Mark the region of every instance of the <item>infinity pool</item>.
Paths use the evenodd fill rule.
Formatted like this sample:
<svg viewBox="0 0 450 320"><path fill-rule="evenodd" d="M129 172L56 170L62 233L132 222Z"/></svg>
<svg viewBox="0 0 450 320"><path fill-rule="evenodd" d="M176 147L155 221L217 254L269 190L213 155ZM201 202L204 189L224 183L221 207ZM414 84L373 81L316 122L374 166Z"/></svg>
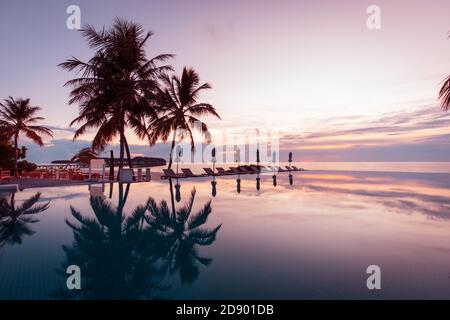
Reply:
<svg viewBox="0 0 450 320"><path fill-rule="evenodd" d="M417 298L450 299L450 174L319 172L294 173L290 180L287 173L279 173L275 182L271 175L261 177L258 191L256 176L242 176L239 189L236 177L208 178L173 181L156 181L127 185L114 184L36 189L1 196L0 219L0 299L226 299L285 299L340 298L344 299ZM80 266L82 280L81 290L68 290L66 268L70 265ZM381 290L367 290L368 265L378 265L381 269Z"/></svg>

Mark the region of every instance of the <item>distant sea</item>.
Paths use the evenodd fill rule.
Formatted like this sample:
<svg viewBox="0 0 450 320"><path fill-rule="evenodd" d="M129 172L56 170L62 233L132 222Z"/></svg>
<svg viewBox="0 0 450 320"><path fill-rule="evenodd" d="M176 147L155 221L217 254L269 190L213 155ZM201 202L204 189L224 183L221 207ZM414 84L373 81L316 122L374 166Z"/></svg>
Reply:
<svg viewBox="0 0 450 320"><path fill-rule="evenodd" d="M393 172L416 173L450 173L450 162L293 162L292 164L307 170L334 171L358 171L362 172L366 171L371 172ZM179 167L190 167L194 172L201 173L203 167L212 167L212 163L206 163L204 164L180 164ZM231 166L237 166L234 164L225 164L217 163L216 167L223 167L227 168ZM280 166L287 166L288 162L282 162ZM161 167L156 167L151 170L159 169ZM174 164L172 168L176 169L176 164ZM266 165L268 164L261 163L261 165Z"/></svg>
<svg viewBox="0 0 450 320"><path fill-rule="evenodd" d="M383 172L404 172L427 173L450 173L450 162L298 162L297 166L312 170L321 170L344 171L360 171Z"/></svg>

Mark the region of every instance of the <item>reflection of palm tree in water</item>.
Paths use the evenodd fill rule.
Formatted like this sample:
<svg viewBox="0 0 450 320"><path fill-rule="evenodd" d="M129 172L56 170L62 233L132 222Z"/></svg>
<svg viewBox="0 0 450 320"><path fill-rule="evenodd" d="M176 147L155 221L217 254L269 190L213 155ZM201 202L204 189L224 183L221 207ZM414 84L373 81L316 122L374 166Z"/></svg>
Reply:
<svg viewBox="0 0 450 320"><path fill-rule="evenodd" d="M182 283L192 283L199 277L199 272L198 263L206 266L210 264L212 260L211 258L205 258L198 255L198 246L206 246L210 245L215 241L217 233L221 226L220 224L213 229L208 229L201 227L206 223L208 218L212 211L211 201L207 202L201 210L194 214L192 212L196 192L195 187L191 192L190 200L182 207L176 210L172 200L172 213L165 201L162 201L159 205L150 197L148 209L151 215L146 216L146 220L153 232L160 236L161 241L158 247L158 254L163 270L167 271L171 274L179 272Z"/></svg>
<svg viewBox="0 0 450 320"><path fill-rule="evenodd" d="M143 222L147 206L139 206L134 209L131 215L125 218L123 214L123 209L126 202L129 190L129 183L123 193L123 184L119 184L119 203L117 208L113 208L110 202L103 197L91 197L89 202L96 218L85 217L78 211L71 206L71 213L78 223L66 222L73 231L74 239L72 246L62 246L66 256L66 261L63 266L65 270L68 265L76 265L80 267L83 281L81 290L70 291L70 297L64 289L57 293L58 297L68 298L99 299L132 299L153 297L155 289L164 289L160 285L159 272L155 268L151 255L153 243L144 237Z"/></svg>
<svg viewBox="0 0 450 320"><path fill-rule="evenodd" d="M35 232L31 229L30 224L38 222L40 221L34 217L37 214L46 211L49 207L50 201L40 205L36 204L40 201L41 194L40 191L29 199L21 201L19 205L15 199L15 193L10 194L10 200L6 197L0 198L0 248L1 248L7 245L22 244L24 236L32 236Z"/></svg>
<svg viewBox="0 0 450 320"><path fill-rule="evenodd" d="M119 184L119 204L117 208L113 208L108 200L102 197L91 197L90 202L96 218L87 218L71 206L72 215L78 223L67 222L74 234L74 241L72 247L63 247L66 254L64 269L70 265L77 265L81 268L82 284L82 290L67 291L63 290L57 293L57 297L67 298L100 299L127 299L150 298L155 297L155 293L168 288L161 284L164 276L168 269L172 272L179 271L183 282L192 282L197 278L199 273L194 260L207 264L212 260L198 257L195 246L212 244L220 226L211 231L199 228L206 220L211 211L210 201L199 214L193 216L196 220L190 222L191 230L188 237L184 240L185 233L178 232L181 220L177 217L184 216L189 217L187 206L177 211L174 221L164 200L159 208L151 197L145 206L137 206L129 216L125 218L123 212L129 190L129 184L123 193L123 184ZM189 203L192 210L194 193ZM173 226L177 226L177 232L171 231ZM176 239L177 235L184 239ZM150 215L145 214L150 211Z"/></svg>

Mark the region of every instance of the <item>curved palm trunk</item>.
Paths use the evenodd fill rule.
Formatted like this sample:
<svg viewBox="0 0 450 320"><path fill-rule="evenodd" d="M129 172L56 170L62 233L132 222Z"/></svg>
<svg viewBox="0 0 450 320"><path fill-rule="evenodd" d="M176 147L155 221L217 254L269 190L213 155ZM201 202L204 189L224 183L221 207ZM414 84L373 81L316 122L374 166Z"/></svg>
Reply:
<svg viewBox="0 0 450 320"><path fill-rule="evenodd" d="M124 131L124 127L125 127L124 123L125 119L123 114L120 125L120 148L119 163L118 176L117 180L121 180L120 179L121 172L123 168L124 152L124 136L125 138Z"/></svg>
<svg viewBox="0 0 450 320"><path fill-rule="evenodd" d="M130 169L133 169L131 158L131 155L128 142L127 141L125 134L124 137L124 143L127 156L128 165Z"/></svg>
<svg viewBox="0 0 450 320"><path fill-rule="evenodd" d="M176 131L175 129L173 136L172 142L170 155L168 169L170 170L172 165L173 159L173 151L175 146L176 136Z"/></svg>
<svg viewBox="0 0 450 320"><path fill-rule="evenodd" d="M172 213L172 218L174 219L176 214L175 207L175 203L174 198L173 187L172 180L173 179L169 178L170 195L171 199Z"/></svg>
<svg viewBox="0 0 450 320"><path fill-rule="evenodd" d="M20 176L18 174L18 133L16 133L14 137L14 177L18 178L16 177Z"/></svg>

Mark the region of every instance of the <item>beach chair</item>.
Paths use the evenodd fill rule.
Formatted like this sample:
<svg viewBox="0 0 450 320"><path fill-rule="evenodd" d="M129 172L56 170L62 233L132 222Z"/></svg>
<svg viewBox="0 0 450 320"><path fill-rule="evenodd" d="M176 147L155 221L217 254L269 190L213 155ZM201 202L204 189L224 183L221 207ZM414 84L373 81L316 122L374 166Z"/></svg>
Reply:
<svg viewBox="0 0 450 320"><path fill-rule="evenodd" d="M270 168L272 167L260 166L261 173L271 173L276 169Z"/></svg>
<svg viewBox="0 0 450 320"><path fill-rule="evenodd" d="M305 169L301 168L297 168L296 166L292 166L292 168L296 171L305 171Z"/></svg>
<svg viewBox="0 0 450 320"><path fill-rule="evenodd" d="M238 168L240 169L240 170L246 173L252 174L256 174L259 173L259 169L255 166L242 166Z"/></svg>
<svg viewBox="0 0 450 320"><path fill-rule="evenodd" d="M164 176L163 174L161 177L161 179L180 178L185 178L187 177L182 174L177 174L171 169L163 169Z"/></svg>
<svg viewBox="0 0 450 320"><path fill-rule="evenodd" d="M0 182L3 181L7 181L9 182L11 178L10 173L9 171L2 170L0 167Z"/></svg>
<svg viewBox="0 0 450 320"><path fill-rule="evenodd" d="M274 167L276 171L281 172L287 172L287 170L280 168L282 167L276 166L272 166Z"/></svg>
<svg viewBox="0 0 450 320"><path fill-rule="evenodd" d="M203 177L208 175L206 174L195 174L190 170L192 169L186 168L182 168L181 171L182 171L184 176L189 177Z"/></svg>
<svg viewBox="0 0 450 320"><path fill-rule="evenodd" d="M237 175L243 174L247 174L243 172L242 171L235 167L230 167L231 172L234 174L239 174Z"/></svg>
<svg viewBox="0 0 450 320"><path fill-rule="evenodd" d="M220 174L219 173L215 173L211 168L203 168L203 169L209 177L210 176L220 176Z"/></svg>
<svg viewBox="0 0 450 320"><path fill-rule="evenodd" d="M218 167L216 168L220 176L221 175L233 175L235 174L230 171L228 171L221 167Z"/></svg>

